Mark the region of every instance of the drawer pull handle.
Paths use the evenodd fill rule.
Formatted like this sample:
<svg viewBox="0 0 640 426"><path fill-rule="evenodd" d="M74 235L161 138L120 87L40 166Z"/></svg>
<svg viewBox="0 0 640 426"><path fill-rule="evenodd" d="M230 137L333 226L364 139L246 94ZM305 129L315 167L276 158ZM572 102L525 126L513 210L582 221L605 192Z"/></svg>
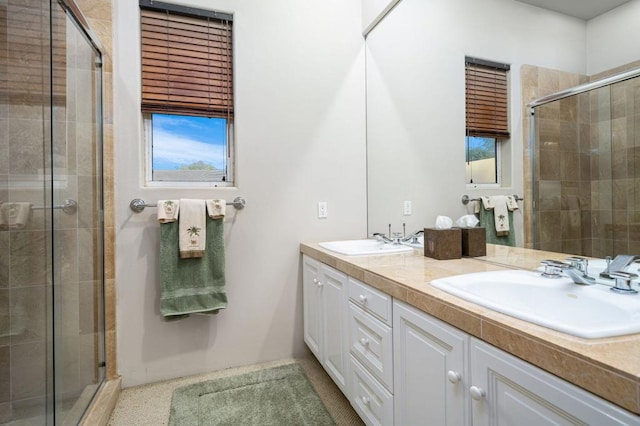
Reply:
<svg viewBox="0 0 640 426"><path fill-rule="evenodd" d="M361 303L366 304L367 302L367 296L363 294L361 294L360 296L359 294L359 299Z"/></svg>
<svg viewBox="0 0 640 426"><path fill-rule="evenodd" d="M479 401L485 398L486 394L485 390L479 387L473 386L471 386L469 390L472 398L477 401Z"/></svg>
<svg viewBox="0 0 640 426"><path fill-rule="evenodd" d="M447 373L447 377L449 381L453 384L456 384L460 382L462 378L460 373L452 370L449 370Z"/></svg>
<svg viewBox="0 0 640 426"><path fill-rule="evenodd" d="M370 399L366 396L362 396L361 399L363 403L363 404L368 405L369 405L370 401Z"/></svg>
<svg viewBox="0 0 640 426"><path fill-rule="evenodd" d="M367 346L369 345L369 340L365 338L361 338L360 341L361 345L366 347Z"/></svg>

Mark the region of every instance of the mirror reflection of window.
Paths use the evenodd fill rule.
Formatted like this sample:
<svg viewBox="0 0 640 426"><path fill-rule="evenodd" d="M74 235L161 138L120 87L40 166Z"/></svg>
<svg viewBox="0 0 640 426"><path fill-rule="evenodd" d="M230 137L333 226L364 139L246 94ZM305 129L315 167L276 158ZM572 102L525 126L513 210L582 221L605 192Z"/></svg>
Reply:
<svg viewBox="0 0 640 426"><path fill-rule="evenodd" d="M466 183L474 185L483 184L500 184L501 180L498 155L500 150L498 143L509 139L508 78L509 65L474 58L465 57L466 128L465 147Z"/></svg>
<svg viewBox="0 0 640 426"><path fill-rule="evenodd" d="M494 184L499 183L497 139L486 137L474 137L470 136L465 138L466 183L475 184Z"/></svg>

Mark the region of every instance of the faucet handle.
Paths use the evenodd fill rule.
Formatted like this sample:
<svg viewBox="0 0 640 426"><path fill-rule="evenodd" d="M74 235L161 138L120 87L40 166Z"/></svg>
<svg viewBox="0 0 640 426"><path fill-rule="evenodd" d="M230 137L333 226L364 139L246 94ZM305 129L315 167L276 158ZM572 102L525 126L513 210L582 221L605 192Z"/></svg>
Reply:
<svg viewBox="0 0 640 426"><path fill-rule="evenodd" d="M610 273L610 276L615 279L615 284L610 290L618 293L625 294L636 294L639 292L631 287L631 280L639 278L637 274L623 271L615 271Z"/></svg>
<svg viewBox="0 0 640 426"><path fill-rule="evenodd" d="M569 264L562 262L554 260L544 260L539 263L545 266L545 271L541 275L547 278L560 278L562 270L572 267Z"/></svg>

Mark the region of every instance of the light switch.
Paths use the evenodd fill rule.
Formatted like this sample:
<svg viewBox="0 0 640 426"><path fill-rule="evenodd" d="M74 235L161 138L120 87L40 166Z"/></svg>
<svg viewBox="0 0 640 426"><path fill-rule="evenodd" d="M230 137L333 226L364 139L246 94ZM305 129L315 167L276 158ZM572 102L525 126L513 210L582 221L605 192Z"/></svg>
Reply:
<svg viewBox="0 0 640 426"><path fill-rule="evenodd" d="M328 217L328 213L327 202L323 201L319 201L321 202L318 202L318 218L326 218Z"/></svg>
<svg viewBox="0 0 640 426"><path fill-rule="evenodd" d="M410 216L412 213L412 202L410 201L404 201L403 207L403 211L405 216Z"/></svg>

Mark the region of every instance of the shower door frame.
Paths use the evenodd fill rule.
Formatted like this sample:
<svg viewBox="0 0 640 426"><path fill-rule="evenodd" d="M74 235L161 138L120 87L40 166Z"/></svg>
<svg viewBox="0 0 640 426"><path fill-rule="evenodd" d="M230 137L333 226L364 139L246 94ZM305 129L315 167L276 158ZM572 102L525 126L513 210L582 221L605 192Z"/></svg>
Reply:
<svg viewBox="0 0 640 426"><path fill-rule="evenodd" d="M99 251L99 256L94 259L94 267L99 267L99 273L97 291L99 292L97 328L94 332L99 340L93 350L97 352L96 356L98 360L95 388L84 406L80 407L76 420L80 422L96 395L100 387L106 381L106 330L105 307L105 253L104 198L104 125L103 121L104 111L104 70L102 69L104 49L92 31L80 9L73 0L50 0L50 13L53 17L53 8L57 5L82 35L93 53L96 61L92 72L97 75L94 82L94 87L96 98L91 101L96 110L93 118L95 125L94 132L95 138L93 142L96 152L96 188L97 196L94 196L95 206L98 211L93 212L99 216L97 232L100 236L98 245L94 245L93 249ZM51 315L52 345L51 362L52 372L47 379L53 382L46 387L53 392L47 396L47 422L54 424L68 423L58 411L61 387L57 382L64 382L56 368L62 362L56 358L62 356L59 348L63 343L58 341L61 325L56 310L63 308L55 304L57 286L65 283L56 283L56 250L52 244L51 248L52 278L52 311ZM52 184L49 189L52 206L56 200L56 190L53 184L56 172L52 166L50 176ZM50 144L52 149L56 143L55 139L53 110L53 91L50 118L52 127ZM51 208L51 243L55 241L56 222L53 208ZM53 51L54 40L51 39L51 47ZM75 409L80 399L73 405ZM65 69L69 71L69 63Z"/></svg>

